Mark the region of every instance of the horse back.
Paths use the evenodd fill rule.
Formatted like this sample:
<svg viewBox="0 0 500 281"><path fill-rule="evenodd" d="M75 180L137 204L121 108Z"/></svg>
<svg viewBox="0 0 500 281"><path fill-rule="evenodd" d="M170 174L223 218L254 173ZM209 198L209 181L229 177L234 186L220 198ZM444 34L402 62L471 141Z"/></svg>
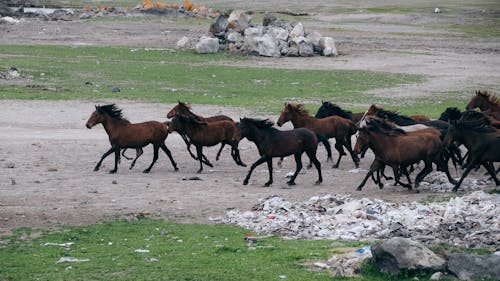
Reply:
<svg viewBox="0 0 500 281"><path fill-rule="evenodd" d="M274 130L269 132L267 138L258 144L259 151L261 155L265 154L271 157L282 157L306 151L311 151L315 153L318 143L318 139L316 133L309 129L303 127L284 131Z"/></svg>
<svg viewBox="0 0 500 281"><path fill-rule="evenodd" d="M212 116L204 118L204 121L208 122L223 121L223 120L230 121L234 122L235 121L231 118L225 115L214 115L216 116Z"/></svg>
<svg viewBox="0 0 500 281"><path fill-rule="evenodd" d="M329 138L336 137L344 137L353 135L356 131L355 123L351 120L343 118L339 116L330 116L322 119L317 119L314 131L324 136Z"/></svg>

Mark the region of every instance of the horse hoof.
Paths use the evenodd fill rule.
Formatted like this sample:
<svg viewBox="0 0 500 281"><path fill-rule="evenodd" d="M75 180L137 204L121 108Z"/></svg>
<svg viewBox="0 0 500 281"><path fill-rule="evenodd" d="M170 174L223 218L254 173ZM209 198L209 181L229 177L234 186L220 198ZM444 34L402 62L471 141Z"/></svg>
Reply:
<svg viewBox="0 0 500 281"><path fill-rule="evenodd" d="M452 189L453 192L457 192L458 188L459 187L456 187Z"/></svg>
<svg viewBox="0 0 500 281"><path fill-rule="evenodd" d="M114 174L118 171L116 170L110 170L109 172L110 174Z"/></svg>
<svg viewBox="0 0 500 281"><path fill-rule="evenodd" d="M94 171L98 171L99 169L100 168L96 167L95 166Z"/></svg>
<svg viewBox="0 0 500 281"><path fill-rule="evenodd" d="M179 169L176 167L174 167L174 171L178 171Z"/></svg>
<svg viewBox="0 0 500 281"><path fill-rule="evenodd" d="M339 165L333 165L332 168L339 168Z"/></svg>
<svg viewBox="0 0 500 281"><path fill-rule="evenodd" d="M288 182L286 183L290 186L296 185L294 182Z"/></svg>
<svg viewBox="0 0 500 281"><path fill-rule="evenodd" d="M243 184L243 185L247 186L245 185L248 185L248 181L244 181Z"/></svg>
<svg viewBox="0 0 500 281"><path fill-rule="evenodd" d="M357 189L356 187L356 191L361 191L362 189L362 187L358 187Z"/></svg>
<svg viewBox="0 0 500 281"><path fill-rule="evenodd" d="M315 182L315 185L319 185L323 182L321 181L319 181L319 180Z"/></svg>
<svg viewBox="0 0 500 281"><path fill-rule="evenodd" d="M273 182L269 183L271 182L268 182L264 184L264 187L269 187L272 183Z"/></svg>

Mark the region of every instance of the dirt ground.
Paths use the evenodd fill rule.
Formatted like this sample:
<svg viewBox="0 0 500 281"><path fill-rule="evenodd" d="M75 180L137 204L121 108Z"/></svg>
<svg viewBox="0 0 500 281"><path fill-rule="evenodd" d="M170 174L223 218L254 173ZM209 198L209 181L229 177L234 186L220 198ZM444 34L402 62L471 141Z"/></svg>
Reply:
<svg viewBox="0 0 500 281"><path fill-rule="evenodd" d="M267 166L257 168L248 186L242 186L242 181L248 169L234 165L226 147L220 161L215 162L216 147L206 149L205 153L215 166L197 175L198 163L190 158L180 137L176 133L168 137L167 145L172 151L180 170L176 173L163 153L149 175L141 172L152 160L152 150L149 146L133 170L128 169L129 161L123 159L117 174L108 174L113 162L111 157L105 160L101 170L95 173L92 168L109 146L106 134L100 125L88 131L84 125L94 108L94 104L116 102L132 122L151 120L165 120L166 113L174 104L155 104L117 100L73 101L22 101L2 100L0 106L0 234L7 234L14 228L23 226L48 227L59 224L88 224L132 213L148 212L152 216L172 219L182 222L210 223L216 217L233 208L248 210L261 198L277 194L288 200L304 200L312 196L330 193L348 193L358 197L379 198L395 202L406 202L451 195L423 189L420 194L409 193L401 188L389 186L380 191L371 181L362 192L354 192L374 156L368 155L361 163L361 172L355 173L352 161L347 157L342 160L340 169L331 169L331 163L325 163L325 150L321 147L318 152L323 164L324 183L318 187L313 185L317 175L314 169L298 176L296 186L288 188L284 176L294 168L293 159L286 159L283 168L274 168L275 183L269 189L261 186L267 179ZM500 42L496 39L469 39L448 30L425 27L429 22L437 24L463 22L478 16L479 11L473 10L478 13L445 14L420 14L402 15L358 13L337 15L317 12L305 26L334 37L342 55L336 58L255 58L250 62L242 62L253 66L322 69L361 69L426 75L429 79L425 83L372 91L376 95L393 97L403 102L405 97L438 95L453 91L472 94L474 89L487 88L497 90L500 83ZM160 48L173 48L177 40L183 36L199 37L208 30L207 26L166 19L157 21L91 21L49 22L36 19L24 19L21 23L13 25L0 25L0 44L124 45ZM277 116L264 116L239 108L204 106L195 104L192 110L201 115L222 113L235 118L246 116L269 117L276 122ZM250 164L257 159L257 150L251 142L243 141L240 145L243 161ZM470 177L485 178L479 171ZM196 175L202 180L188 180Z"/></svg>

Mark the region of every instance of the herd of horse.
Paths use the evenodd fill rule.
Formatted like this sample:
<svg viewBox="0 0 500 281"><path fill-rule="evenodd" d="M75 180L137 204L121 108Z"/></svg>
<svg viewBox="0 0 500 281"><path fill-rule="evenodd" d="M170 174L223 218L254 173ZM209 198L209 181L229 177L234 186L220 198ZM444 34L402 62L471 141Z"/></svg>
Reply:
<svg viewBox="0 0 500 281"><path fill-rule="evenodd" d="M98 124L102 124L109 137L111 148L104 153L93 170L98 171L104 159L111 154L115 154L114 167L109 173L116 173L121 155L130 160L125 154L126 149L136 149L136 155L131 164L131 170L143 152L142 147L152 144L154 153L152 162L143 172L148 173L158 159L158 153L160 148L167 154L174 169L178 170L177 165L165 143L168 134L175 132L181 135L192 158L199 162L199 173L203 172L203 165L214 167L203 153L203 148L221 144L216 157L217 161L225 145L231 146L231 156L237 165L247 167L241 159L238 144L244 137L256 144L260 157L251 166L243 182L246 186L254 169L266 161L270 177L264 186L270 186L273 182L273 158L282 158L293 154L296 164L295 171L287 183L293 185L298 174L302 168L302 156L305 152L310 160L309 168L314 165L318 173L317 185L323 181L320 162L316 155L319 143L323 144L327 152L327 161L333 161L329 139L335 138L335 147L339 156L333 167L338 168L342 158L348 150L355 167L359 166L360 159L368 149L372 150L375 156L367 174L356 190L361 190L370 177L382 188L381 176L388 180L394 179L395 183L407 188L418 187L421 181L432 171L434 163L439 171L445 172L450 183L454 184L453 191L457 191L464 179L472 169L484 166L498 187L500 182L496 176L500 168L495 171L494 163L500 161L500 100L493 93L485 91L477 91L463 112L456 108L447 108L436 121L421 115L407 116L372 105L366 112L355 113L345 110L330 102L323 102L315 116L310 115L302 104L286 103L276 123L280 127L289 121L293 124L294 130L280 130L274 127L274 123L267 119L243 118L236 122L226 115L203 117L192 112L189 104L179 101L177 105L168 112L167 116L170 120L165 122L151 121L136 123L129 122L115 104L97 106L85 125L89 129ZM459 165L465 169L458 182L450 176L448 165L450 159L455 167ZM410 176L414 164L423 162L424 166L412 182ZM394 177L388 177L383 173L386 166L392 168ZM352 147L351 140L357 133L356 142ZM192 144L196 149L196 155L191 150ZM402 176L406 177L406 183L401 180ZM464 149L467 153L462 156Z"/></svg>

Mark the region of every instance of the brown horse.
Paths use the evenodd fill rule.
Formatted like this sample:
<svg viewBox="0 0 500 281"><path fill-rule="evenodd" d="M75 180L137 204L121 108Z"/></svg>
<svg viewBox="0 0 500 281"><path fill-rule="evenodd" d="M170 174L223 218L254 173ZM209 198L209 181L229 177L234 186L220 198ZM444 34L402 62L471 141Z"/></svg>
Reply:
<svg viewBox="0 0 500 281"><path fill-rule="evenodd" d="M500 181L498 180L492 162L500 162L500 131L491 126L489 119L483 114L472 110L468 110L462 114L462 116L458 121L454 122L449 126L448 131L444 139L445 143L449 144L455 141L462 143L469 149L469 159L466 169L458 182L452 190L456 192L464 179L473 168L478 165L483 165L494 180L496 185L500 185Z"/></svg>
<svg viewBox="0 0 500 281"><path fill-rule="evenodd" d="M319 118L323 118L334 115L342 117L348 119L352 120L354 123L358 123L360 121L364 114L364 112L358 113L353 113L349 111L343 109L337 105L327 101L328 102L322 102L322 104L318 110L314 117Z"/></svg>
<svg viewBox="0 0 500 281"><path fill-rule="evenodd" d="M256 144L261 157L256 162L252 164L250 169L242 184L247 185L253 170L262 163L267 162L269 173L269 179L264 186L270 186L273 182L272 171L273 173L272 160L273 157L282 157L294 154L296 164L296 169L293 175L287 183L289 185L295 185L295 180L299 172L303 168L301 158L303 153L306 153L318 171L318 179L315 184L320 184L322 180L321 165L316 156L318 141L316 134L310 130L305 128L300 128L287 131L280 131L273 127L273 122L266 120L246 118L242 118L237 126L239 128L233 138L236 142L245 137Z"/></svg>
<svg viewBox="0 0 500 281"><path fill-rule="evenodd" d="M432 162L438 163L438 169L445 172L452 183L454 181L449 174L447 164L444 160L442 155L443 149L443 144L440 138L441 133L437 130L431 128L408 133L400 129L395 129L384 123L378 120L374 120L365 127L359 129L359 133L355 148L356 151L360 151L363 146L369 146L373 151L377 160L392 167L395 177L396 182L410 189L412 188L411 184L405 184L399 181L400 177L400 168L408 166L419 161L423 161L425 165L424 169L416 176L415 183L415 187L418 187L423 178L432 171ZM371 174L376 171L371 169L365 178L364 183ZM374 167L380 170L380 165ZM357 189L361 190L362 184Z"/></svg>
<svg viewBox="0 0 500 281"><path fill-rule="evenodd" d="M179 115L192 116L198 119L199 121L208 123L216 121L220 121L225 120L235 122L231 118L225 115L217 115L209 117L203 117L199 115L195 114L191 111L191 106L186 103L178 101L178 104L171 109L167 114L167 118L172 118ZM196 156L192 153L190 149L191 143L185 134L179 133L187 146L188 151L192 158L198 160ZM216 161L218 161L221 153L226 143L222 143L220 148L216 156ZM203 154L204 161L209 162L204 155Z"/></svg>
<svg viewBox="0 0 500 281"><path fill-rule="evenodd" d="M198 173L201 173L203 169L203 163L213 168L213 166L208 160L204 161L202 148L205 146L213 146L217 144L222 143L230 145L232 149L231 154L237 165L247 167L241 160L238 148L238 142L233 140L233 136L236 130L236 126L235 122L226 120L211 122L203 122L192 116L178 115L172 119L171 123L168 129L171 132L176 131L185 134L189 137L191 143L196 147L197 153L197 159L199 160L200 166Z"/></svg>
<svg viewBox="0 0 500 281"><path fill-rule="evenodd" d="M326 139L323 143L328 143L328 138L335 138L336 142L335 147L339 153L339 157L337 163L332 167L338 168L341 158L345 153L342 147L346 147L349 152L357 168L359 165L359 159L352 149L351 138L356 132L356 127L353 121L337 116L331 116L319 119L309 115L308 111L300 104L285 103L284 108L277 122L278 127L289 121L291 121L295 129L303 127L307 128Z"/></svg>
<svg viewBox="0 0 500 281"><path fill-rule="evenodd" d="M494 93L488 91L484 91L478 90L468 103L465 109L471 109L478 108L484 113L500 121L500 99L494 95Z"/></svg>
<svg viewBox="0 0 500 281"><path fill-rule="evenodd" d="M144 170L144 173L148 173L158 158L158 151L160 147L168 156L175 170L178 170L176 163L173 159L170 150L166 147L165 142L168 135L168 127L163 123L155 121L151 121L133 124L123 117L121 110L115 106L115 104L100 106L95 106L96 110L92 113L85 126L90 129L97 124L101 123L108 135L111 147L101 158L93 170L98 171L104 159L113 152L115 153L115 162L114 169L109 172L115 174L117 170L117 166L120 156L120 149L127 148L139 149L151 143L154 149L154 156L152 162L148 168Z"/></svg>

